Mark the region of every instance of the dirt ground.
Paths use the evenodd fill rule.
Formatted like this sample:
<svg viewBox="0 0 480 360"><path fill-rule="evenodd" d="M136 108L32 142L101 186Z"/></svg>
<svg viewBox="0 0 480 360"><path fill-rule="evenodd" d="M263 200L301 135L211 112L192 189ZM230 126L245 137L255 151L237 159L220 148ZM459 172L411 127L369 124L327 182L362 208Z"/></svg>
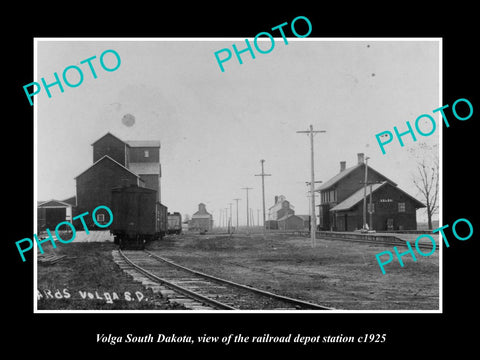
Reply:
<svg viewBox="0 0 480 360"><path fill-rule="evenodd" d="M145 289L141 284L136 282L119 268L112 258L112 250L118 247L112 243L99 242L77 243L73 242L68 244L62 244L54 249L48 245L44 245L45 253L49 255L66 256L62 260L52 265L43 265L38 262L37 271L37 310L169 310L184 309L183 307L172 306L167 300L149 290Z"/></svg>
<svg viewBox="0 0 480 360"><path fill-rule="evenodd" d="M149 249L178 263L194 269L244 284L253 286L280 294L313 302L340 310L439 310L439 259L438 248L434 254L425 257L417 254L415 263L410 255L403 256L404 267L395 259L384 267L387 274L383 275L375 257L377 253L388 250L393 252L393 246L380 246L355 242L339 241L317 239L316 247L312 247L309 238L275 234L264 239L262 235L242 236L183 235L171 237L148 245ZM399 252L407 251L407 247L399 247Z"/></svg>

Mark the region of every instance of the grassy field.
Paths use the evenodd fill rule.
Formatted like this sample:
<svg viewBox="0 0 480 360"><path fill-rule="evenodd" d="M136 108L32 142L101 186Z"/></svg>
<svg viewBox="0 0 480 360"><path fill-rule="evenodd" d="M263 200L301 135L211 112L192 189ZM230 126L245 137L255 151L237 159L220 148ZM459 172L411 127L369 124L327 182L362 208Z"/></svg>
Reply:
<svg viewBox="0 0 480 360"><path fill-rule="evenodd" d="M66 255L67 257L53 265L38 265L37 280L37 306L39 310L170 310L174 309L165 299L144 288L141 284L135 282L119 268L112 258L111 251L117 247L111 243L73 243L63 244L54 249L44 246L45 254Z"/></svg>
<svg viewBox="0 0 480 360"><path fill-rule="evenodd" d="M149 249L184 265L214 275L281 294L306 300L338 309L355 310L437 310L439 306L439 260L438 251L428 257L418 256L415 263L410 255L402 257L406 266L401 267L396 259L385 266L386 274L382 274L375 257L377 253L387 250L393 251L392 247L377 246L353 242L324 240L318 239L316 248L311 247L309 238L277 234L264 240L262 236L178 236L166 241L151 243Z"/></svg>

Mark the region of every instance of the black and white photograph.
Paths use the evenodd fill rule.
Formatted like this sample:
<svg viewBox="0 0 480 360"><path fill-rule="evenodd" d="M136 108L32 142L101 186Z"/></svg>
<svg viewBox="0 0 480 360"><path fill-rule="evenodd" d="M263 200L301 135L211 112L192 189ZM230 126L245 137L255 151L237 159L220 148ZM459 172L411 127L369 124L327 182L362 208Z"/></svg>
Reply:
<svg viewBox="0 0 480 360"><path fill-rule="evenodd" d="M158 310L333 311L342 310L427 311L442 310L439 288L441 272L438 233L422 239L422 233L438 228L440 145L432 110L440 107L441 39L271 39L262 40L176 39L105 39L99 42L86 39L42 39L37 42L37 76L43 73L43 91L37 95L37 236L42 239L42 253L37 253L37 310ZM214 53L220 49L237 57L220 69ZM63 76L57 84L51 84L55 71ZM433 115L415 120L426 111ZM257 51L272 48L268 55Z"/></svg>
<svg viewBox="0 0 480 360"><path fill-rule="evenodd" d="M461 328L473 304L476 215L474 128L478 101L472 89L471 50L458 30L418 28L418 23L409 30L393 26L404 22L391 15L392 25L373 14L332 29L316 11L288 11L262 16L219 18L192 22L181 28L173 19L151 23L125 18L104 30L66 28L62 31L27 30L18 46L22 55L15 68L25 68L14 81L15 106L20 112L10 124L22 129L3 133L12 139L23 131L23 139L11 147L5 165L11 180L7 256L17 269L5 294L32 332L57 332L60 340L70 332L81 353L134 351L175 349L188 352L218 350L224 354L245 348L291 349L318 354L323 350L354 349L377 350L413 344L459 342L472 337L471 331Z"/></svg>

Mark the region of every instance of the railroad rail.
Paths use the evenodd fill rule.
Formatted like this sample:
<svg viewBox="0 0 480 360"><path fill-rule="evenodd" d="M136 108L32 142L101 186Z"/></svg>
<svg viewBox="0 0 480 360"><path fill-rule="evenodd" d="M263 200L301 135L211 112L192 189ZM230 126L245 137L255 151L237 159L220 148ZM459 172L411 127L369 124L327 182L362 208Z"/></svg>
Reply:
<svg viewBox="0 0 480 360"><path fill-rule="evenodd" d="M400 238L394 234L380 234L376 233L366 234L341 232L317 231L316 234L316 239L331 241L341 241L354 242L377 245L378 246L406 246L409 241L411 246L414 246L415 241L411 241ZM267 236L278 235L287 235L309 237L311 232L307 231L275 231L266 232ZM427 243L419 243L417 248L423 249L432 250L432 245ZM436 244L436 248L439 249L440 244ZM424 232L421 234L429 234L428 232Z"/></svg>
<svg viewBox="0 0 480 360"><path fill-rule="evenodd" d="M140 273L160 286L170 289L161 293L168 296L174 301L182 303L186 308L197 309L246 310L333 310L327 307L301 300L280 295L220 278L187 268L148 251L124 251L118 250L118 255L129 265L122 268L127 271Z"/></svg>
<svg viewBox="0 0 480 360"><path fill-rule="evenodd" d="M407 243L410 243L411 246L415 246L415 241L410 241L406 240L393 236L377 235L373 234L369 236L370 235L361 235L353 234L353 236L348 236L351 234L337 233L325 233L317 232L316 236L320 239L331 240L337 240L342 241L363 243L367 244L371 244L379 246L403 246L407 247ZM419 243L418 242L417 247L421 249L425 249L432 250L433 246L431 244ZM436 244L436 248L438 249L440 245Z"/></svg>

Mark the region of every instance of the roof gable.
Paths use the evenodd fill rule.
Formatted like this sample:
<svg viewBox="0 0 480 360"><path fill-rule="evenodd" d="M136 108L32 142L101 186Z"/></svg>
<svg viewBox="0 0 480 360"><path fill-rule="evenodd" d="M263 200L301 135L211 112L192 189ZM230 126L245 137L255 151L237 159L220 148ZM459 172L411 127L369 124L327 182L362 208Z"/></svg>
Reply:
<svg viewBox="0 0 480 360"><path fill-rule="evenodd" d="M348 210L355 206L363 200L364 196L364 186L343 201L338 204L330 209L330 211L337 211ZM386 181L385 182L372 184L372 194L384 186L392 186L396 190L404 194L414 202L417 204L418 208L425 207L425 205L406 192L394 185L393 185Z"/></svg>
<svg viewBox="0 0 480 360"><path fill-rule="evenodd" d="M342 180L348 176L356 171L360 170L364 171L365 163L359 163L342 171L324 183L315 190L317 192L321 191L326 190L335 185ZM397 186L397 184L370 166L368 166L368 172L374 172L379 176L383 178L394 186Z"/></svg>
<svg viewBox="0 0 480 360"><path fill-rule="evenodd" d="M207 216L210 217L211 215L206 209L206 207L204 203L200 203L198 207L199 208L197 212L196 212L191 216L199 217L203 217Z"/></svg>
<svg viewBox="0 0 480 360"><path fill-rule="evenodd" d="M91 144L92 146L94 145L98 142L102 140L106 137L111 137L119 141L124 144L128 145L128 143L122 140L116 136L112 134L109 132L107 132L107 133L95 141Z"/></svg>
<svg viewBox="0 0 480 360"><path fill-rule="evenodd" d="M91 169L96 166L100 163L104 161L110 161L112 162L123 169L134 175L135 177L139 178L141 177L137 174L133 172L116 161L109 156L108 155L104 155L104 156L89 167L81 173L75 177L73 178L76 179Z"/></svg>
<svg viewBox="0 0 480 360"><path fill-rule="evenodd" d="M343 171L340 172L325 182L314 191L319 191L327 189L335 184L361 166L361 163L356 165L348 168Z"/></svg>
<svg viewBox="0 0 480 360"><path fill-rule="evenodd" d="M43 202L39 203L37 203L37 205L39 208L43 208L64 207L69 207L72 205L65 202L53 199Z"/></svg>
<svg viewBox="0 0 480 360"><path fill-rule="evenodd" d="M301 218L305 221L309 221L310 219L310 215L295 215Z"/></svg>
<svg viewBox="0 0 480 360"><path fill-rule="evenodd" d="M305 220L301 218L301 217L294 214L288 214L284 216L277 220L277 221L281 222L279 221L286 221L287 219L294 218L298 219L302 221L303 221Z"/></svg>

